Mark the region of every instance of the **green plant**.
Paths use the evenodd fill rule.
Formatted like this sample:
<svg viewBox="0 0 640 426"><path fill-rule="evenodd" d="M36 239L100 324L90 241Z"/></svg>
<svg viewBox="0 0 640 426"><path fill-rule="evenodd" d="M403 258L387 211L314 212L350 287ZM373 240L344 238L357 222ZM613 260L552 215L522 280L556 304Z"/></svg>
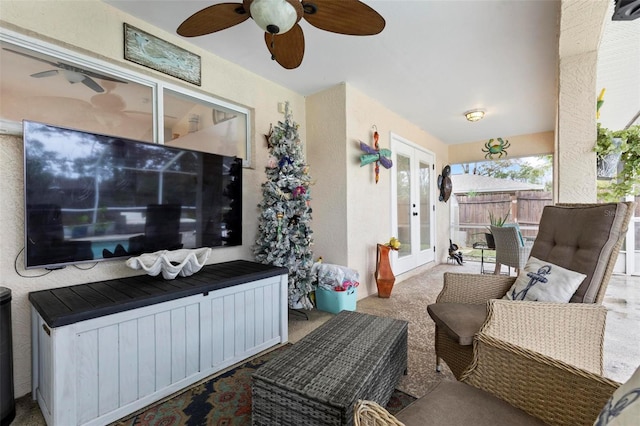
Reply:
<svg viewBox="0 0 640 426"><path fill-rule="evenodd" d="M600 156L604 156L615 153L621 153L626 147L624 138L621 138L619 132L614 132L604 127L602 127L600 123L597 123L597 135L596 144L593 150ZM621 140L618 142L614 141L615 137Z"/></svg>
<svg viewBox="0 0 640 426"><path fill-rule="evenodd" d="M629 195L640 195L640 125L635 125L624 130L612 131L601 127L598 122L598 138L594 151L601 155L617 152L621 153L622 168L613 180L599 188L599 198L604 201L617 201ZM614 138L619 138L621 142L618 148L614 147Z"/></svg>
<svg viewBox="0 0 640 426"><path fill-rule="evenodd" d="M507 212L504 216L498 216L493 213L494 212L489 212L489 221L492 226L501 227L505 224L511 212ZM487 228L491 233L491 227L487 227Z"/></svg>

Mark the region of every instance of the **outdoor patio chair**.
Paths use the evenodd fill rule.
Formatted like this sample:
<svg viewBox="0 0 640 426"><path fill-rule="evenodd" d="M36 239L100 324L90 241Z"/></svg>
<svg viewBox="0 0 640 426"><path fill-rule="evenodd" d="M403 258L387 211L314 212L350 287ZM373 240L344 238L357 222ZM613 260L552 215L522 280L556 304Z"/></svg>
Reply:
<svg viewBox="0 0 640 426"><path fill-rule="evenodd" d="M531 251L531 257L586 275L568 301L574 303L601 304L631 217L633 213L633 203L621 202L619 203L545 206L541 217L538 234ZM445 273L444 285L434 304L428 306L427 311L435 323L436 370L440 371L441 360L445 361L458 380L472 361L472 348L473 338L485 322L487 315L486 304L488 300L503 298L516 280L515 276ZM602 346L584 345L573 337L585 325L575 322L573 331L564 336L567 346L557 358L566 361L575 353L586 360L597 358L602 350ZM513 332L520 333L525 340L532 338L531 345L538 345L533 339L550 339L548 331L541 331L539 336L529 332L526 327ZM587 362L575 364L598 374L602 373L602 363ZM508 301L518 308L522 302ZM548 328L555 331L559 324ZM522 346L531 347L524 340Z"/></svg>
<svg viewBox="0 0 640 426"><path fill-rule="evenodd" d="M510 269L512 266L517 272L524 268L532 249L533 241L523 239L518 228L513 226L505 226L501 227L491 226L491 231L495 241L496 257L496 273L500 273L501 265L505 265Z"/></svg>
<svg viewBox="0 0 640 426"><path fill-rule="evenodd" d="M615 417L614 424L633 424L639 411L640 400L634 400L640 369L623 385L593 372L547 354L548 347L542 350L532 349L512 340L509 323L514 320L521 329L541 332L546 327L560 327L558 332L546 337L546 341L564 346L563 337L573 332L572 320L579 317L587 318L598 317L603 321L595 332L596 338L587 336L591 344L601 345L606 308L598 305L572 304L565 306L555 303L533 302L520 302L528 309L533 305L540 305L532 309L536 319L526 317L508 301L493 300L488 303L489 317L485 326L474 338L473 362L458 381L442 380L427 393L394 415L372 401L358 401L354 408L354 426L423 426L453 426L471 424L476 426L517 425L603 425Z"/></svg>

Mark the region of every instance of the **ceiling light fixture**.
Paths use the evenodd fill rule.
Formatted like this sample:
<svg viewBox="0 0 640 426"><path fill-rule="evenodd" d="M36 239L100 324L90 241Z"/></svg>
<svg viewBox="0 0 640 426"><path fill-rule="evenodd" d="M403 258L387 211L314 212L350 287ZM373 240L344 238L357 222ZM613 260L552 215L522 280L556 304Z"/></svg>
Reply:
<svg viewBox="0 0 640 426"><path fill-rule="evenodd" d="M486 111L478 109L474 109L476 110L471 110L464 113L464 115L468 121L473 122L475 122L481 120L484 116Z"/></svg>
<svg viewBox="0 0 640 426"><path fill-rule="evenodd" d="M302 4L296 0L291 1L283 0L253 0L249 6L251 17L263 30L271 34L282 34L287 32L295 25L302 15Z"/></svg>

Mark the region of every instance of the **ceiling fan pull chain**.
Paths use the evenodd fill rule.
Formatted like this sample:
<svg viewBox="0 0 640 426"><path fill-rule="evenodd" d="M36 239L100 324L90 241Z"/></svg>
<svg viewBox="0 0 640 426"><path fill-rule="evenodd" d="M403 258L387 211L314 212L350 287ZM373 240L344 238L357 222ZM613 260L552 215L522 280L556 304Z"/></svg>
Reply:
<svg viewBox="0 0 640 426"><path fill-rule="evenodd" d="M275 57L274 49L275 43L275 34L273 33L271 33L271 41L270 45L272 54L271 57L272 61L273 60L277 59Z"/></svg>

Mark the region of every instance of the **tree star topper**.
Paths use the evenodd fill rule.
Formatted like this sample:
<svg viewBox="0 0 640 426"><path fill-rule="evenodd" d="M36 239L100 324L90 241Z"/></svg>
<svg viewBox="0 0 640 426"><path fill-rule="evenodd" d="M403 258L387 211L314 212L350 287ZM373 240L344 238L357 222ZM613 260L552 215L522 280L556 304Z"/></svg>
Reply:
<svg viewBox="0 0 640 426"><path fill-rule="evenodd" d="M393 164L389 157L391 156L391 151L388 149L379 149L379 135L376 127L374 124L373 129L374 148L371 148L360 140L360 149L366 153L361 155L361 167L368 164L375 162L375 182L378 183L379 177L380 164L387 169L391 168Z"/></svg>

